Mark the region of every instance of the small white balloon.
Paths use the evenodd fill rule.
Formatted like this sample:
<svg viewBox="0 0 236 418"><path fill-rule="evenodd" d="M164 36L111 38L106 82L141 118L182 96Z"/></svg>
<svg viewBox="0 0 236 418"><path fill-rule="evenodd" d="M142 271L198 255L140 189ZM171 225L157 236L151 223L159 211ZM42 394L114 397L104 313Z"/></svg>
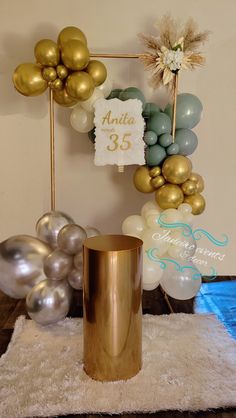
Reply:
<svg viewBox="0 0 236 418"><path fill-rule="evenodd" d="M194 297L198 292L200 288L202 280L200 272L195 267L193 263L188 261L185 264L181 263L182 271L178 271L176 265L169 263L163 274L161 278L160 283L164 291L171 297L181 300L186 300Z"/></svg>
<svg viewBox="0 0 236 418"><path fill-rule="evenodd" d="M156 288L159 284L162 276L163 275L163 271L158 263L153 261L149 260L147 255L145 254L143 261L143 289L146 290L152 290Z"/></svg>
<svg viewBox="0 0 236 418"><path fill-rule="evenodd" d="M96 101L101 98L104 98L104 94L103 93L100 89L96 88L95 89L91 97L87 100L80 102L80 106L85 110L88 112L94 112L94 106Z"/></svg>
<svg viewBox="0 0 236 418"><path fill-rule="evenodd" d="M102 92L104 97L107 98L110 94L112 90L112 86L113 87L111 79L107 77L104 83L97 87L95 90L97 89L101 91Z"/></svg>
<svg viewBox="0 0 236 418"><path fill-rule="evenodd" d="M162 255L166 252L170 245L170 243L165 238L166 233L165 233L163 229L159 227L154 229L150 228L146 228L141 236L141 238L143 241L143 246L144 250L147 250L155 248L155 256L162 257Z"/></svg>
<svg viewBox="0 0 236 418"><path fill-rule="evenodd" d="M181 260L187 259L195 254L197 246L195 239L191 236L187 236L183 235L183 230L181 227L180 229L173 231L170 236L172 241L167 251L169 256L175 259Z"/></svg>
<svg viewBox="0 0 236 418"><path fill-rule="evenodd" d="M145 226L145 225L144 221L142 217L138 215L131 215L124 220L122 224L122 230L123 234L128 235L134 236L139 238L142 234L144 230Z"/></svg>
<svg viewBox="0 0 236 418"><path fill-rule="evenodd" d="M183 222L183 215L180 210L179 212L177 209L172 208L168 209L167 209L162 212L161 220L165 223L170 224L172 223Z"/></svg>
<svg viewBox="0 0 236 418"><path fill-rule="evenodd" d="M86 133L93 129L94 127L94 114L89 112L88 112L80 106L76 106L72 111L70 118L70 121L73 128L77 131L81 133Z"/></svg>
<svg viewBox="0 0 236 418"><path fill-rule="evenodd" d="M154 201L150 201L146 202L143 206L141 210L141 216L145 218L146 215L148 211L152 210L159 211L160 211L158 206L157 205Z"/></svg>
<svg viewBox="0 0 236 418"><path fill-rule="evenodd" d="M194 215L191 213L187 213L185 214L184 215L184 223L188 224L189 226L193 226L194 220Z"/></svg>
<svg viewBox="0 0 236 418"><path fill-rule="evenodd" d="M147 226L150 228L156 228L156 229L160 228L160 224L159 226L158 221L160 214L161 213L155 210L149 210L146 214L145 218Z"/></svg>
<svg viewBox="0 0 236 418"><path fill-rule="evenodd" d="M178 211L179 211L184 214L191 213L192 213L192 209L191 205L190 205L187 203L183 203L178 206Z"/></svg>

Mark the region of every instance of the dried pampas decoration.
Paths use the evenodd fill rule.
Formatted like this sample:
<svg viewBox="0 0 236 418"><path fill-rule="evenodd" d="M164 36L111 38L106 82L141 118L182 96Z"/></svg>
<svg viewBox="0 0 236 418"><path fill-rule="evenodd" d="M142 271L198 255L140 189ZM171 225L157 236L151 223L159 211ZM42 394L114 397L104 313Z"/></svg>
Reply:
<svg viewBox="0 0 236 418"><path fill-rule="evenodd" d="M180 25L178 21L171 18L170 15L166 15L156 23L159 31L159 36L156 37L151 35L140 34L139 37L147 48L147 52L140 55L140 59L144 64L147 70L151 70L153 74L151 80L153 87L157 88L162 84L172 90L174 89L174 84L175 76L179 71L181 69L194 69L198 66L204 64L204 58L198 50L201 44L204 44L208 39L210 31L198 32L197 25L191 17L184 26Z"/></svg>

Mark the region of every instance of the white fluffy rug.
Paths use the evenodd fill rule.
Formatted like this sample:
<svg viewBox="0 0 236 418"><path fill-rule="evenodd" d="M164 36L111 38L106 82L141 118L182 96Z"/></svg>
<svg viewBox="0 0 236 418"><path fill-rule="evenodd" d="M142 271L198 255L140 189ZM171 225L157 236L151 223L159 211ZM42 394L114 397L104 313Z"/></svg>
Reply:
<svg viewBox="0 0 236 418"><path fill-rule="evenodd" d="M42 327L23 317L18 318L12 340L7 351L0 360L0 417L17 417L50 416L64 414L106 412L110 413L133 412L152 412L160 410L205 410L210 408L231 407L236 405L236 343L227 333L221 324L211 315L172 314L163 316L151 316L147 315L143 317L143 368L137 376L126 382L102 383L91 380L83 371L82 356L82 319L67 319L54 326Z"/></svg>

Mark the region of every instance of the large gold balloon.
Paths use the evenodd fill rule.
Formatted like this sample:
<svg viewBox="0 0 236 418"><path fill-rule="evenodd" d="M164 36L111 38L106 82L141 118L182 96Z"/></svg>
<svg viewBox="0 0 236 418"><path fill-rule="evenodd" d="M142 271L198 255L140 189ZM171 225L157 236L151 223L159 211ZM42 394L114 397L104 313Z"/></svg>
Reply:
<svg viewBox="0 0 236 418"><path fill-rule="evenodd" d="M158 188L165 184L165 180L163 176L159 175L157 176L153 178L152 177L151 183L156 190Z"/></svg>
<svg viewBox="0 0 236 418"><path fill-rule="evenodd" d="M184 203L188 203L192 208L192 214L197 215L201 214L204 211L206 203L204 198L201 194L197 193L190 196L186 196L184 200Z"/></svg>
<svg viewBox="0 0 236 418"><path fill-rule="evenodd" d="M182 155L172 155L165 160L162 167L162 173L165 178L167 182L169 182L173 184L181 184L185 182L189 177L191 172L192 165L190 160L186 157Z"/></svg>
<svg viewBox="0 0 236 418"><path fill-rule="evenodd" d="M64 44L62 48L61 53L62 60L65 66L70 69L76 71L82 70L86 68L89 62L89 51L86 45L82 42L78 40L71 40Z"/></svg>
<svg viewBox="0 0 236 418"><path fill-rule="evenodd" d="M81 71L79 72L75 72L68 76L66 80L66 85L65 83L66 90L69 95L70 96L78 100L83 101L84 101L88 99L92 96L95 86L94 88L94 83L92 78L88 73Z"/></svg>
<svg viewBox="0 0 236 418"><path fill-rule="evenodd" d="M73 39L74 39L78 40L82 42L86 45L87 44L87 40L84 33L78 28L73 26L69 26L62 29L62 30L59 34L57 42L60 48L67 42Z"/></svg>
<svg viewBox="0 0 236 418"><path fill-rule="evenodd" d="M95 60L91 60L88 65L86 69L86 70L92 77L96 86L103 84L107 77L107 71L105 66L102 62Z"/></svg>
<svg viewBox="0 0 236 418"><path fill-rule="evenodd" d="M49 66L55 66L59 63L60 59L60 53L58 45L53 41L48 39L42 39L35 45L34 52L36 60L36 61L42 65Z"/></svg>
<svg viewBox="0 0 236 418"><path fill-rule="evenodd" d="M174 208L178 208L178 206L182 203L184 199L184 195L181 189L178 185L170 184L165 184L157 190L155 196L157 204L163 209Z"/></svg>
<svg viewBox="0 0 236 418"><path fill-rule="evenodd" d="M181 185L182 191L183 191L185 195L192 195L196 193L197 191L197 185L194 181L188 180Z"/></svg>
<svg viewBox="0 0 236 418"><path fill-rule="evenodd" d="M60 105L64 106L65 107L71 107L75 105L78 101L77 99L70 97L65 89L61 90L54 90L53 93L54 100Z"/></svg>
<svg viewBox="0 0 236 418"><path fill-rule="evenodd" d="M43 78L40 66L36 64L30 63L23 63L18 66L15 70L13 74L13 82L15 87L18 92L26 96L36 96L42 94L47 88L47 82Z"/></svg>
<svg viewBox="0 0 236 418"><path fill-rule="evenodd" d="M196 183L197 188L196 191L197 193L201 193L204 189L204 181L202 176L196 173L191 173L190 178L189 176L189 180L190 180Z"/></svg>
<svg viewBox="0 0 236 418"><path fill-rule="evenodd" d="M133 181L136 188L141 192L146 193L150 193L154 191L155 189L151 183L152 178L150 176L148 168L145 166L141 166L136 169L136 170L133 177Z"/></svg>

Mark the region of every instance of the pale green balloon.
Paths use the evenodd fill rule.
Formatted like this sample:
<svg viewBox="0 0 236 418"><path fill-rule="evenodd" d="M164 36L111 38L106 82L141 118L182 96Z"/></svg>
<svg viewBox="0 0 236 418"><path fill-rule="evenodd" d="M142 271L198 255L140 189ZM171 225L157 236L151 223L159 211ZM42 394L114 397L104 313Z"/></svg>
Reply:
<svg viewBox="0 0 236 418"><path fill-rule="evenodd" d="M197 136L194 132L189 129L178 129L180 130L176 130L175 139L175 143L179 145L179 154L187 156L187 155L191 155L195 150L196 149L198 144L198 140Z"/></svg>
<svg viewBox="0 0 236 418"><path fill-rule="evenodd" d="M172 144L168 146L167 150L166 150L168 155L175 155L179 153L179 145L176 143L172 143Z"/></svg>
<svg viewBox="0 0 236 418"><path fill-rule="evenodd" d="M144 134L144 138L143 136L144 142L148 145L153 145L157 143L157 134L155 132L151 131L146 131Z"/></svg>
<svg viewBox="0 0 236 418"><path fill-rule="evenodd" d="M164 159L166 156L166 152L164 148L157 144L150 146L146 149L146 161L147 165L152 166L156 166L160 164Z"/></svg>
<svg viewBox="0 0 236 418"><path fill-rule="evenodd" d="M149 118L150 117L155 113L159 113L160 111L159 105L158 107L155 103L148 102L150 103L146 103L143 113L143 117L145 118Z"/></svg>
<svg viewBox="0 0 236 418"><path fill-rule="evenodd" d="M107 98L107 100L115 98L118 98L120 94L122 91L122 89L113 89Z"/></svg>
<svg viewBox="0 0 236 418"><path fill-rule="evenodd" d="M143 105L143 109L144 109L146 102L145 97L141 90L135 87L130 87L122 91L121 92L119 95L119 99L123 101L125 101L129 99L137 99L141 101Z"/></svg>
<svg viewBox="0 0 236 418"><path fill-rule="evenodd" d="M201 118L203 107L201 102L198 97L192 94L188 93L182 93L177 96L176 120L176 129L191 129L198 124ZM172 119L172 114L173 106L172 104L168 104L164 112Z"/></svg>
<svg viewBox="0 0 236 418"><path fill-rule="evenodd" d="M173 143L173 139L172 135L166 133L159 136L159 137L158 141L161 146L166 147L167 147Z"/></svg>
<svg viewBox="0 0 236 418"><path fill-rule="evenodd" d="M150 130L156 132L157 136L159 136L165 133L171 133L171 121L169 117L169 116L162 112L158 112L160 113L155 113L151 116L147 122L147 130Z"/></svg>

